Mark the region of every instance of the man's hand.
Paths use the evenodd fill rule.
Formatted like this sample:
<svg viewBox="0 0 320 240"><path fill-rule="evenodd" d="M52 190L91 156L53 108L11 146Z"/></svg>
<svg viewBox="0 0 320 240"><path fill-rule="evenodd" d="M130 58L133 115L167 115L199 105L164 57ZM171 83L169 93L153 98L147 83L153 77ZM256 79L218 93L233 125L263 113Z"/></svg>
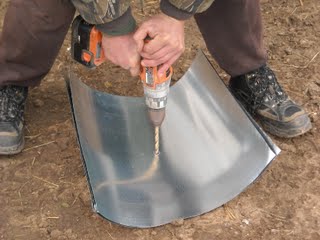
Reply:
<svg viewBox="0 0 320 240"><path fill-rule="evenodd" d="M109 36L104 33L102 40L102 47L104 51L106 58L115 64L127 70L129 70L132 76L137 76L140 71L140 55L138 51L136 43L133 38L133 33L121 36Z"/></svg>
<svg viewBox="0 0 320 240"><path fill-rule="evenodd" d="M138 29L134 35L134 38L138 47L138 50L143 59L141 63L143 66L152 67L157 66L163 64L158 71L160 76L164 74L169 67L178 59L183 52L185 47L184 42L184 21L180 21L163 14L159 14L152 17L148 20L143 23ZM153 39L145 44L144 40L147 36Z"/></svg>

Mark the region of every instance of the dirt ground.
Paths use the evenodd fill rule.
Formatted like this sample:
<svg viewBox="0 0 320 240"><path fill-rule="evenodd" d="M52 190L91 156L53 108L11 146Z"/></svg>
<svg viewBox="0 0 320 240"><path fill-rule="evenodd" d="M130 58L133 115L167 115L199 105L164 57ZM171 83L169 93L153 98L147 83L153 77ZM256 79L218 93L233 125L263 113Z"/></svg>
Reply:
<svg viewBox="0 0 320 240"><path fill-rule="evenodd" d="M0 239L31 239L61 239L158 240L265 239L320 239L320 122L319 118L320 110L320 5L319 0L262 0L263 19L265 26L265 43L269 53L269 63L276 73L282 85L292 98L305 107L311 117L313 125L313 130L304 136L292 139L281 139L273 138L282 150L281 154L269 167L256 182L236 198L222 207L201 216L152 229L138 229L122 227L104 220L91 210L90 197L73 126L65 85L61 72L64 65L72 66L88 84L101 90L120 95L141 96L142 89L138 79L133 79L121 69L108 63L94 72L85 70L71 61L68 50L70 38L68 35L52 70L39 87L32 89L29 96L26 112L26 148L20 155L9 157L0 157ZM186 52L175 66L175 80L186 70L199 48L205 49L204 43L194 21L188 21L186 31ZM8 0L2 0L0 4L0 21L1 27ZM154 13L154 3L146 1L144 9L146 15ZM143 17L137 0L135 4L135 15L140 22ZM228 77L223 71L219 70L222 78L227 81ZM89 74L98 80L89 80Z"/></svg>

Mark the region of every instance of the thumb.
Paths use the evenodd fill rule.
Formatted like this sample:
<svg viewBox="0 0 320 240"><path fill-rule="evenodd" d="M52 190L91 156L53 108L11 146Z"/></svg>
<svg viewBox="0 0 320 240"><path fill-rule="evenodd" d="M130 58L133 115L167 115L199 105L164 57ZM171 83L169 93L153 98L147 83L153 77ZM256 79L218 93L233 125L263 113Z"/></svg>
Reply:
<svg viewBox="0 0 320 240"><path fill-rule="evenodd" d="M137 30L134 34L134 36L133 37L137 45L137 48L138 52L142 52L143 47L144 45L144 41L146 37L147 37L149 33L149 29L147 25L146 24L142 24Z"/></svg>
<svg viewBox="0 0 320 240"><path fill-rule="evenodd" d="M141 63L140 55L137 52L136 54L136 58L132 58L132 60L130 64L130 70L131 76L135 76L139 75L141 66L140 62Z"/></svg>
<svg viewBox="0 0 320 240"><path fill-rule="evenodd" d="M135 66L130 68L130 72L131 76L138 76L140 72L140 65Z"/></svg>

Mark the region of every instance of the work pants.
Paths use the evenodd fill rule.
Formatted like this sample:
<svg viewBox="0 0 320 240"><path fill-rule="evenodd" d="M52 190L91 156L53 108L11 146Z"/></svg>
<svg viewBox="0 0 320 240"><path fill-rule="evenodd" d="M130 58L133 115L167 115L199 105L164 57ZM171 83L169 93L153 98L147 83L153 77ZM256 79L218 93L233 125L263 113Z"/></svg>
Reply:
<svg viewBox="0 0 320 240"><path fill-rule="evenodd" d="M6 13L0 40L0 85L10 85L33 86L38 85L51 68L62 44L74 15L75 9L69 0L11 0Z"/></svg>
<svg viewBox="0 0 320 240"><path fill-rule="evenodd" d="M233 77L243 74L256 69L266 63L267 57L266 51L263 46L262 23L260 7L260 0L216 0L209 9L203 13L195 15L195 19L206 43L208 50L218 63L220 67Z"/></svg>
<svg viewBox="0 0 320 240"><path fill-rule="evenodd" d="M10 85L33 86L38 85L49 71L59 51L74 15L75 9L69 0L11 0L5 17L0 40L0 86L5 85ZM266 62L266 54L262 44L262 33L260 5L258 0L216 0L206 12L196 15L195 18L209 50L218 63L226 72L232 76L236 76L255 69L262 65Z"/></svg>

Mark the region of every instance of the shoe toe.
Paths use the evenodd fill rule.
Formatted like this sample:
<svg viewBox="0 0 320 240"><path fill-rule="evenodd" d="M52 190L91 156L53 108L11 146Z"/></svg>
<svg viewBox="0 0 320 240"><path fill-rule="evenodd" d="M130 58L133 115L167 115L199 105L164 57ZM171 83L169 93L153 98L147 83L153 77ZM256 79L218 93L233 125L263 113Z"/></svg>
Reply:
<svg viewBox="0 0 320 240"><path fill-rule="evenodd" d="M23 147L24 143L24 141L22 131L22 126L15 127L12 123L8 122L1 122L0 125L0 154L4 154L8 155L17 153L21 151Z"/></svg>
<svg viewBox="0 0 320 240"><path fill-rule="evenodd" d="M277 121L270 119L261 119L261 123L264 129L270 133L276 136L286 138L290 138L298 136L303 134L309 131L312 127L310 119L306 113L304 113L292 118L288 121Z"/></svg>

